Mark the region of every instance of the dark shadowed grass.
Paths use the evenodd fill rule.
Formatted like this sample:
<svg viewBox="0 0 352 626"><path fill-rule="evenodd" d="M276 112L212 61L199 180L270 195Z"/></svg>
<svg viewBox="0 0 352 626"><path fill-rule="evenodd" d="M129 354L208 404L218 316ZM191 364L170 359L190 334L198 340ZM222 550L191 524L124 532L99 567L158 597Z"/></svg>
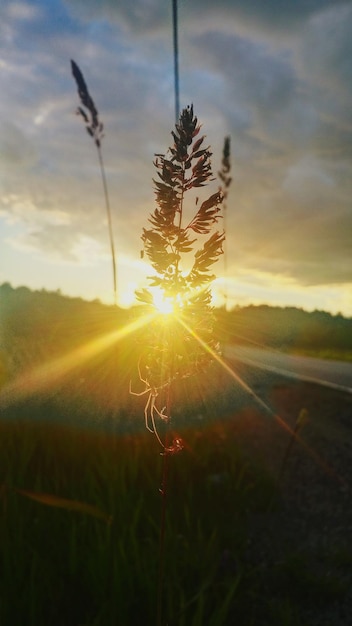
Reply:
<svg viewBox="0 0 352 626"><path fill-rule="evenodd" d="M53 626L106 626L143 624L155 626L155 588L159 534L161 458L157 441L144 432L144 421L137 406L135 420L130 416L128 433L122 411L115 432L113 416L104 415L104 398L96 398L97 419L85 428L86 410L79 412L80 402L78 396L76 407L53 395L45 401L29 399L20 407L23 419L16 419L16 408L12 408L12 419L0 421L0 474L1 478L0 523L0 624L49 624ZM253 519L270 524L270 516L281 509L281 501L274 497L274 507L269 514L267 509L275 494L277 471L270 475L261 461L261 448L274 459L278 470L289 436L280 431L280 441L272 436L270 423L248 400L234 390L221 388L213 371L210 381L222 391L202 404L195 388L186 403L180 388L180 415L176 417L181 436L187 444L181 455L173 456L170 464L168 510L165 544L166 560L164 599L165 624L195 626L246 624L256 626L303 626L301 608L338 602L345 590L339 577L330 577L313 567L311 556L291 545L278 557L273 549L269 566L265 561L259 542L251 549ZM114 517L111 525L91 515L44 506L22 497L13 488L48 493L89 504ZM297 416L297 408L308 400L290 392L288 403L292 420ZM60 410L56 415L57 421L47 422L63 405L75 426L58 424ZM335 561L350 563L350 556L334 554ZM256 388L264 381L253 378L252 384ZM306 406L314 419L314 406Z"/></svg>
<svg viewBox="0 0 352 626"><path fill-rule="evenodd" d="M158 463L158 447L144 433L122 437L52 425L21 421L1 424L0 465L3 486L0 529L1 533L0 624L102 625L155 623L155 587L159 533L160 496L158 492L161 456ZM223 423L213 427L186 430L188 448L175 462L170 470L169 483L170 497L166 533L167 566L165 592L165 608L169 624L226 624L242 605L246 574L242 558L246 542L246 517L248 510L264 508L272 487L267 475L260 474L243 459L233 437ZM91 516L43 506L22 497L13 491L13 487L52 493L93 504L114 517L110 525Z"/></svg>

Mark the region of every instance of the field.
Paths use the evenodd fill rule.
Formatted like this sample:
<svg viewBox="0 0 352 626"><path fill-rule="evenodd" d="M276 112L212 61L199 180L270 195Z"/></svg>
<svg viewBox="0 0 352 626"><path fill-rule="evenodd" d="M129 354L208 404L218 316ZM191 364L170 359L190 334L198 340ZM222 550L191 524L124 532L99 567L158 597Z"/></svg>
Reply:
<svg viewBox="0 0 352 626"><path fill-rule="evenodd" d="M134 327L137 314L44 292L34 293L24 288L14 290L6 285L2 287L3 321L1 372L0 470L1 474L0 626L112 626L157 625L161 521L162 450L155 437L144 429L145 396L133 396L128 391L142 392L145 386L138 377L138 360L143 348L143 328L125 336L118 329ZM251 395L216 362L198 375L179 380L172 390L172 431L185 442L183 452L169 457L168 492L166 504L165 559L162 626L243 626L345 626L351 603L351 509L349 501L350 436L352 408L351 397L312 385L297 383L235 363L228 364L251 389ZM267 340L271 332L268 309L263 309L267 321L258 319L261 309L250 309L248 322L240 310L217 323L220 339L226 338L231 329L256 341ZM293 442L290 432L303 408L308 412L308 420L298 432L300 440ZM254 392L281 419L275 419L252 397ZM331 323L346 324L346 346L350 340L350 321L329 318ZM283 321L279 328L297 337L295 327ZM116 340L103 343L100 338L112 335Z"/></svg>
<svg viewBox="0 0 352 626"><path fill-rule="evenodd" d="M170 457L165 540L165 577L163 595L163 624L183 626L229 626L233 624L282 626L346 624L342 608L348 600L352 555L349 542L351 523L346 482L351 451L346 442L350 431L351 399L310 385L288 384L279 377L254 373L235 363L235 370L292 428L302 407L308 410L309 422L302 430L302 443L295 443L280 479L280 469L291 437L285 428L263 412L249 396L215 364L206 377L185 380L175 392L173 427L186 443L182 453ZM53 626L125 626L156 623L160 533L162 458L157 440L144 430L143 399L128 395L129 378L134 376L133 387L139 388L129 339L125 344L74 370L51 386L3 408L0 426L1 532L0 623L4 626L49 624ZM93 510L68 510L33 501L27 492L55 496L91 505Z"/></svg>

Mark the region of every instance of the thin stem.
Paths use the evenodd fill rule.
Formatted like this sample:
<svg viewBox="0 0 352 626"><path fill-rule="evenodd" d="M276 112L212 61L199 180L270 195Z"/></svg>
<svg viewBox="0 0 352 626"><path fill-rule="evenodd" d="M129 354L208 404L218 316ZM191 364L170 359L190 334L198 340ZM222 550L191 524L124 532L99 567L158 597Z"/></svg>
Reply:
<svg viewBox="0 0 352 626"><path fill-rule="evenodd" d="M157 626L162 626L163 604L164 573L165 565L165 541L166 521L167 487L169 456L166 451L169 446L171 413L171 387L169 383L167 395L167 414L169 418L168 426L165 435L165 451L163 457L161 491L162 502L161 507L160 537L159 552L159 564L157 594ZM178 124L180 111L179 98L179 82L178 59L178 31L177 8L177 0L172 0L173 16L173 32L174 54L174 77L175 99L175 123ZM181 232L184 189L184 170L183 173L183 182L180 203L178 231ZM179 262L177 259L176 266L176 283L177 281L179 266ZM179 246L176 242L176 249L179 253ZM173 353L171 358L173 359Z"/></svg>
<svg viewBox="0 0 352 626"><path fill-rule="evenodd" d="M228 280L227 257L226 233L227 231L227 211L226 200L223 204L223 228L225 235L225 239L223 243L224 267L224 294L225 308L226 312L228 308L228 288L227 284Z"/></svg>
<svg viewBox="0 0 352 626"><path fill-rule="evenodd" d="M169 460L169 455L165 452L163 455L162 468L162 475L160 491L162 500L161 503L161 519L160 524L159 547L158 577L157 594L157 626L162 626L163 606L164 575L165 567L165 547L166 525L167 495L168 480ZM171 389L169 384L167 395L167 414L171 417ZM165 435L165 439L164 448L167 449L169 445L170 435L170 417Z"/></svg>
<svg viewBox="0 0 352 626"><path fill-rule="evenodd" d="M177 286L179 271L179 245L181 228L182 224L183 210L183 205L185 189L185 168L183 164L182 181L182 188L180 200L179 205L179 214L178 233L178 237L176 241L175 249L178 256L176 263L175 282L175 286L177 290Z"/></svg>
<svg viewBox="0 0 352 626"><path fill-rule="evenodd" d="M101 149L98 145L97 147L102 178L104 193L105 203L107 215L110 245L111 255L112 260L113 278L113 283L114 301L115 307L117 304L117 275L116 266L115 249L113 237L112 223L112 219L109 198L108 190L103 159Z"/></svg>
<svg viewBox="0 0 352 626"><path fill-rule="evenodd" d="M222 190L223 192L223 220L225 239L223 244L224 264L224 292L223 290L225 306L225 311L227 311L228 295L228 288L227 281L228 277L227 272L227 248L226 244L227 220L227 204L228 190L232 180L230 176L231 165L230 158L230 136L225 137L223 152L222 169L218 173L224 185Z"/></svg>
<svg viewBox="0 0 352 626"><path fill-rule="evenodd" d="M177 5L177 0L173 0L173 32L174 54L174 76L175 98L175 118L176 124L178 123L180 110L179 97L179 81L178 58L178 28Z"/></svg>

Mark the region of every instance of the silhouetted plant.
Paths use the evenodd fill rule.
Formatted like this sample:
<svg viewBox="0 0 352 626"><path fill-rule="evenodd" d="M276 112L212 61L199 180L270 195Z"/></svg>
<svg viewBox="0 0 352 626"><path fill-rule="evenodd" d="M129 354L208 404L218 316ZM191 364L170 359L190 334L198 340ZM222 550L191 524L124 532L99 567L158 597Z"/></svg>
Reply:
<svg viewBox="0 0 352 626"><path fill-rule="evenodd" d="M213 310L211 304L210 284L215 277L209 270L222 252L224 232L211 232L218 221L223 194L220 190L201 202L193 193L213 180L210 160L211 154L209 147L204 147L204 136L199 137L200 127L191 106L183 110L172 134L174 142L166 155L160 154L156 155L155 165L158 177L154 181L157 207L148 219L152 228L143 228L142 239L145 253L155 273L149 277L150 287L137 292L137 298L151 309L161 302L171 315L156 316L146 331L145 348L140 358L139 375L146 388L139 395L146 394L145 417L147 427L155 434L167 453L178 452L182 447L182 441L176 437L170 446L162 444L156 425L157 418L167 422L170 418L170 386L174 380L189 376L205 368L213 357L212 352L218 348L213 333ZM194 202L195 212L186 205L186 195ZM195 250L195 245L204 236L209 236Z"/></svg>
<svg viewBox="0 0 352 626"><path fill-rule="evenodd" d="M218 176L222 182L221 188L224 198L222 206L223 211L224 227L225 236L227 233L227 199L230 185L232 181L232 177L230 175L231 166L230 153L230 137L226 136L224 140L223 154L221 168L218 172ZM224 271L225 287L224 291L225 309L227 309L228 292L227 291L227 256L226 243L224 249Z"/></svg>
<svg viewBox="0 0 352 626"><path fill-rule="evenodd" d="M223 208L224 208L228 194L228 189L232 181L232 177L230 175L231 166L230 155L230 137L226 136L224 140L223 154L222 161L221 169L218 171L218 175L221 180L223 184L223 191L224 197Z"/></svg>
<svg viewBox="0 0 352 626"><path fill-rule="evenodd" d="M104 135L103 132L104 129L103 124L99 119L99 114L94 102L90 95L82 73L75 61L71 60L71 65L72 73L76 82L78 90L78 94L82 105L77 108L77 114L82 117L85 124L86 129L88 133L93 139L97 149L102 180L104 193L105 204L107 215L112 265L113 275L113 283L114 303L117 304L117 280L116 259L112 225L112 218L111 214L109 196L101 147L101 143Z"/></svg>
<svg viewBox="0 0 352 626"><path fill-rule="evenodd" d="M200 189L213 179L210 160L211 154L209 147L203 147L205 136L199 137L200 127L191 106L183 110L172 134L174 142L166 155L157 153L155 163L158 178L154 180L157 207L149 218L150 228L143 228L142 239L144 248L141 254L146 254L155 273L149 277L150 286L136 293L138 299L154 312L161 304L165 314L155 314L144 335L144 348L139 361L139 377L146 387L138 395L146 395L146 402L144 411L146 426L156 437L163 449L163 464L161 485L162 505L161 513L157 596L157 626L161 626L163 617L163 595L165 551L167 477L169 455L180 452L185 445L179 436L170 437L171 403L171 385L177 379L190 376L204 369L212 358L217 347L213 332L213 311L211 305L210 283L215 277L209 270L222 252L224 233L216 231L210 234L218 220L223 194L219 190L202 202L190 192ZM159 434L156 422L158 418L169 425L163 442ZM195 212L185 205L189 197L195 205ZM197 239L206 236L204 243L195 249Z"/></svg>

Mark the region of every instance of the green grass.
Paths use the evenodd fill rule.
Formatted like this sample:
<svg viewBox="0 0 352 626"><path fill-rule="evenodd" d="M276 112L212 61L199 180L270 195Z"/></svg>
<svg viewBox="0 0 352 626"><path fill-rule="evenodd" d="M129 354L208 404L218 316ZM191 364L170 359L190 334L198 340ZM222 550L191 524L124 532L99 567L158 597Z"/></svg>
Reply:
<svg viewBox="0 0 352 626"><path fill-rule="evenodd" d="M156 442L146 434L117 436L55 425L16 421L0 423L0 472L5 489L2 493L0 523L0 624L12 624L66 626L109 626L155 623L155 614L160 512L160 484L161 458ZM248 574L243 559L246 543L246 517L249 511L264 510L273 488L272 482L264 472L260 473L243 458L225 422L202 429L190 429L183 433L188 449L173 459L170 467L166 541L166 561L164 606L167 623L189 626L230 624L241 615L248 590L245 583ZM100 508L114 517L111 525L86 514L44 506L18 495L11 487L53 494L86 502Z"/></svg>
<svg viewBox="0 0 352 626"><path fill-rule="evenodd" d="M3 419L0 423L0 570L0 625L103 626L156 625L156 618L161 500L160 492L162 456L158 442L143 430L143 419L139 416L140 428L134 427L127 433L114 433L112 428L77 427L85 415L72 415L75 426L46 421L53 405L31 401L21 408L29 419ZM165 551L165 581L163 597L163 624L170 626L231 626L236 623L251 626L303 626L301 608L321 606L322 595L327 604L339 601L346 591L340 573L341 567L350 562L345 553L332 553L322 573L319 563L324 556L288 552L267 566L258 553L258 562L248 557L248 521L258 514L265 517L270 503L280 507L280 499L276 498L276 476L269 475L255 456L248 456L240 446L251 410L248 404L243 412L237 396L236 411L219 418L231 397L221 393L221 402L199 420L189 405L178 431L186 445L182 453L171 457L169 467ZM43 505L22 496L15 489L49 493L89 504L114 517L111 524L86 514Z"/></svg>

